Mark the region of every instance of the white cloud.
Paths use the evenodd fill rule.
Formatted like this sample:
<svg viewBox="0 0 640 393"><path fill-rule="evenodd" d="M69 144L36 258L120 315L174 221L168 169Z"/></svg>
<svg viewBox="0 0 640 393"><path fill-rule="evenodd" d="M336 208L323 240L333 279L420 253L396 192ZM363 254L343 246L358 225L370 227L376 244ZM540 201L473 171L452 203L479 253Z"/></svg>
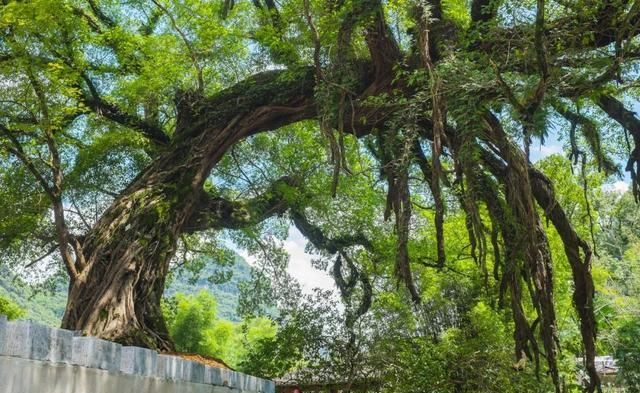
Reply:
<svg viewBox="0 0 640 393"><path fill-rule="evenodd" d="M605 191L609 191L621 194L627 192L629 188L629 183L621 180L610 184L606 184L602 187Z"/></svg>
<svg viewBox="0 0 640 393"><path fill-rule="evenodd" d="M555 144L542 145L539 150L540 154L545 157L554 154L561 154L563 153L563 149L561 145L557 144L553 143Z"/></svg>
<svg viewBox="0 0 640 393"><path fill-rule="evenodd" d="M234 245L232 244L231 243L230 248L244 259L249 265L254 266L256 265L256 258L253 256L247 253L247 251L243 249L238 248Z"/></svg>
<svg viewBox="0 0 640 393"><path fill-rule="evenodd" d="M289 236L285 242L284 247L290 256L290 260L288 268L288 272L301 283L303 290L310 293L313 288L318 287L324 289L334 289L334 280L327 272L317 269L312 266L311 261L315 256L305 252L306 239L303 236L296 228L292 227L289 230Z"/></svg>
<svg viewBox="0 0 640 393"><path fill-rule="evenodd" d="M532 145L530 147L530 158L532 162L536 162L554 154L563 154L564 152L560 136L563 132L560 128L553 126L548 131L548 133L545 137L543 145L539 139L534 138Z"/></svg>
<svg viewBox="0 0 640 393"><path fill-rule="evenodd" d="M329 289L335 289L335 285L333 279L326 271L318 270L312 266L311 261L315 256L305 252L306 238L294 227L290 227L288 236L283 245L290 257L287 272L300 283L304 292L311 293L314 288ZM235 251L247 261L250 265L255 266L256 262L256 258L250 255L244 250L233 247Z"/></svg>
<svg viewBox="0 0 640 393"><path fill-rule="evenodd" d="M563 154L563 148L560 142L552 140L553 141L548 141L548 143L544 145L541 145L537 148L532 147L531 152L531 161L536 162L549 156L555 154Z"/></svg>

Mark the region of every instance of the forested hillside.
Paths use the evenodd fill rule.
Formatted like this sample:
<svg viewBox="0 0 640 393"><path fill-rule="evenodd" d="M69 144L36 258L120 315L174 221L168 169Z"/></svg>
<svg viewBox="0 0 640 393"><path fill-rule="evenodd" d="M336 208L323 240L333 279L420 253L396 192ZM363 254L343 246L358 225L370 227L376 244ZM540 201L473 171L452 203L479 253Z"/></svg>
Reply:
<svg viewBox="0 0 640 393"><path fill-rule="evenodd" d="M36 291L13 273L5 266L0 266L0 296L7 298L26 311L24 318L29 319L52 326L59 326L66 305L67 293L67 287L62 280L52 289Z"/></svg>
<svg viewBox="0 0 640 393"><path fill-rule="evenodd" d="M249 280L251 268L243 258L236 255L234 264L229 268L231 276L228 281L220 284L212 283L208 278L214 276L217 270L217 265L213 263L204 264L202 270L194 276L188 272L173 273L166 289L165 296L172 296L177 293L194 294L202 289L206 289L215 297L217 305L217 314L219 318L234 321L240 321L236 311L238 303L239 291L238 286L241 281ZM62 279L47 289L36 290L18 278L5 266L0 265L0 295L9 298L27 312L25 318L53 326L59 326L65 309L68 286Z"/></svg>

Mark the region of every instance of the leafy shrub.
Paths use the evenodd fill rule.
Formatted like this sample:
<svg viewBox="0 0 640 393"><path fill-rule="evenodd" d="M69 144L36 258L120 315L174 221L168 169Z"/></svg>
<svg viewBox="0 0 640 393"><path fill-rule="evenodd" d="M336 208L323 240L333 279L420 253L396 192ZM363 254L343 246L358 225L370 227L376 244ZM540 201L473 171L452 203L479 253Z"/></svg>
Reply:
<svg viewBox="0 0 640 393"><path fill-rule="evenodd" d="M640 393L640 318L637 317L626 321L618 328L618 344L616 350L617 363L620 369L619 374L629 393Z"/></svg>
<svg viewBox="0 0 640 393"><path fill-rule="evenodd" d="M170 333L178 351L194 353L221 359L234 368L240 366L247 355L258 342L266 338L271 338L275 336L277 328L272 321L266 318L253 318L237 323L217 318L217 301L207 290L202 290L195 295L187 295L180 293L163 301L163 311Z"/></svg>
<svg viewBox="0 0 640 393"><path fill-rule="evenodd" d="M18 319L26 315L26 311L11 301L10 299L0 296L0 315L6 315L9 320Z"/></svg>

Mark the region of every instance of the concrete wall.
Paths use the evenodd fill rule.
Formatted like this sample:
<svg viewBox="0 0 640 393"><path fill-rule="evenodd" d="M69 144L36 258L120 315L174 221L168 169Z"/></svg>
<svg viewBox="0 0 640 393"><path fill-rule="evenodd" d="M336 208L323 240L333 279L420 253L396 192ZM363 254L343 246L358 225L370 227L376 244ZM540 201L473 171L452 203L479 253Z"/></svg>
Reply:
<svg viewBox="0 0 640 393"><path fill-rule="evenodd" d="M275 383L226 369L211 367L177 357L159 354L154 351L137 347L129 347L92 337L83 337L72 331L52 328L28 322L10 322L0 315L0 393L114 393L137 392L169 393L173 392L188 393L275 393Z"/></svg>

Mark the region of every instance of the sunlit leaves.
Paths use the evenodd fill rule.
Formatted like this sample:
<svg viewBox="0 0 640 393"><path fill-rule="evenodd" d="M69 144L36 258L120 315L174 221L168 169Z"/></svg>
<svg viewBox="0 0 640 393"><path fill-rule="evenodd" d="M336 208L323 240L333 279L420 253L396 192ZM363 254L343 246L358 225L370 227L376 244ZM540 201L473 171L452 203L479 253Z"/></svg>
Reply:
<svg viewBox="0 0 640 393"><path fill-rule="evenodd" d="M445 18L453 21L462 26L467 26L470 22L470 16L468 8L467 1L463 0L444 0L442 3L443 12Z"/></svg>
<svg viewBox="0 0 640 393"><path fill-rule="evenodd" d="M0 296L0 314L6 316L10 320L17 319L23 317L26 313L26 311L15 304L9 299L2 296Z"/></svg>
<svg viewBox="0 0 640 393"><path fill-rule="evenodd" d="M216 299L209 293L203 290L194 295L178 294L174 297L165 300L163 304L163 311L168 324L170 333L179 350L216 358L233 367L241 365L244 360L262 340L268 340L276 336L277 328L272 321L266 318L250 318L238 323L218 318L216 308Z"/></svg>

